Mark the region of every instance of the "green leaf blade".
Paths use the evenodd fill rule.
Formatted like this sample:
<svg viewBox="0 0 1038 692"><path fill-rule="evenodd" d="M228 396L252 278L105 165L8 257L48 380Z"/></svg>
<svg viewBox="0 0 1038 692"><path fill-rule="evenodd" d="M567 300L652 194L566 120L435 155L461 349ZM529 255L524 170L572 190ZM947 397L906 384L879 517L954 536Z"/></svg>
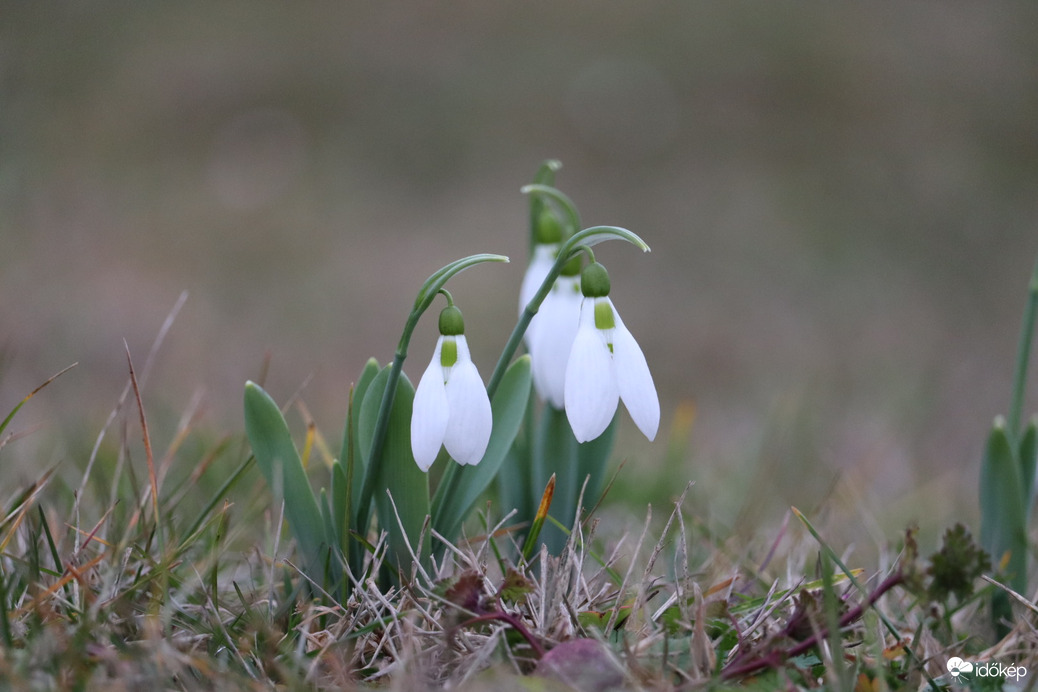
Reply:
<svg viewBox="0 0 1038 692"><path fill-rule="evenodd" d="M1009 583L1014 589L1022 592L1026 590L1026 564L1027 552L1026 521L1019 468L1003 421L998 420L988 437L982 462L980 483L981 527L981 544L989 553L994 565L999 565L1008 557L1004 571L1010 576Z"/></svg>
<svg viewBox="0 0 1038 692"><path fill-rule="evenodd" d="M486 453L477 465L451 467L438 488L433 504L434 528L445 537L452 539L456 536L474 504L493 481L508 456L524 418L531 390L532 376L531 362L528 355L524 355L510 365L496 391L491 403L493 414L493 427Z"/></svg>
<svg viewBox="0 0 1038 692"><path fill-rule="evenodd" d="M350 486L350 498L351 514L359 511L360 499L367 468L367 455L370 450L370 442L373 431L368 431L368 447L361 445L359 432L361 406L371 384L382 368L376 359L370 357L354 386L349 416L344 429L341 456ZM366 526L370 517L351 517L353 527ZM352 459L352 472L349 464Z"/></svg>
<svg viewBox="0 0 1038 692"><path fill-rule="evenodd" d="M285 504L285 514L311 576L317 577L323 574L324 520L284 418L274 400L258 385L250 381L246 383L244 401L245 429L258 465L272 491L281 493Z"/></svg>
<svg viewBox="0 0 1038 692"><path fill-rule="evenodd" d="M537 430L533 454L533 490L540 495L554 473L556 480L551 516L568 529L572 527L576 511L576 503L581 481L578 477L579 455L580 446L570 427L565 411L546 404ZM550 524L542 534L542 541L553 554L559 554L567 541L567 534Z"/></svg>
<svg viewBox="0 0 1038 692"><path fill-rule="evenodd" d="M429 490L427 474L421 471L414 460L410 440L410 423L414 394L414 389L407 377L402 374L398 381L379 466L369 465L367 472L375 475L374 504L381 528L388 533L390 550L398 566L404 567L411 562L409 546L421 560L428 552L425 544L418 546L418 540L429 510ZM373 379L361 405L358 433L361 448L370 448L373 438L377 419L390 373L390 367L386 367Z"/></svg>
<svg viewBox="0 0 1038 692"><path fill-rule="evenodd" d="M1034 488L1036 465L1038 461L1038 423L1032 421L1026 430L1021 440L1019 448L1019 456L1021 475L1021 487L1024 504L1024 514L1025 520L1029 520L1035 492Z"/></svg>
<svg viewBox="0 0 1038 692"><path fill-rule="evenodd" d="M507 256L485 253L480 253L453 261L433 273L426 281L420 289L416 298L414 306L414 313L421 313L431 304L437 293L446 283L450 278L464 270L476 265L487 262L510 262Z"/></svg>

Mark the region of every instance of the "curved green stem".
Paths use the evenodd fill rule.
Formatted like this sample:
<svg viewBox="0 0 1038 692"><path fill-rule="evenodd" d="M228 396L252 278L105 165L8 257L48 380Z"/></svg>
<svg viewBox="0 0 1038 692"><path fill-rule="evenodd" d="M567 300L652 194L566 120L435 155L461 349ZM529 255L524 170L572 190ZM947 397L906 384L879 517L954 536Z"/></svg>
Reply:
<svg viewBox="0 0 1038 692"><path fill-rule="evenodd" d="M1038 314L1038 260L1035 265L1029 286L1029 294L1021 331L1014 379L1012 399L1009 414L1009 420L1008 431L1015 445L1021 437L1021 424L1027 376L1027 372L1034 328Z"/></svg>
<svg viewBox="0 0 1038 692"><path fill-rule="evenodd" d="M412 334L421 316L431 304L448 279L467 268L483 262L509 262L506 256L483 253L470 256L456 261L442 268L430 276L420 289L413 308L407 320L396 350L376 421L370 452L367 459L367 470L359 499L356 531L362 535L367 531L372 497L381 477L381 457L397 386Z"/></svg>

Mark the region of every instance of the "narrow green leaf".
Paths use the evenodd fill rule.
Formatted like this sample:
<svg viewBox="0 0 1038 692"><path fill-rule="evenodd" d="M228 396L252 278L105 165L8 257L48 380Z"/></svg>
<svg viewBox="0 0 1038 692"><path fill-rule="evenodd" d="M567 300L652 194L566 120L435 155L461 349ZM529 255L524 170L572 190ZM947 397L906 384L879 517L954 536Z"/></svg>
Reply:
<svg viewBox="0 0 1038 692"><path fill-rule="evenodd" d="M1009 585L1016 590L1022 592L1026 591L1026 567L1027 549L1026 526L1019 468L1010 444L1004 421L998 418L987 441L981 468L980 489L981 523L981 544L990 555L993 565L1004 565Z"/></svg>
<svg viewBox="0 0 1038 692"><path fill-rule="evenodd" d="M332 500L325 489L321 488L320 493L319 505L325 529L325 542L322 548L321 557L324 561L324 566L322 574L324 587L330 593L336 593L343 582L344 575L341 566L344 554L339 546L337 519L334 513ZM345 594L341 595L345 601Z"/></svg>
<svg viewBox="0 0 1038 692"><path fill-rule="evenodd" d="M49 378L22 399L8 414L0 424L0 433L3 432L20 409L33 397L44 388L56 379L78 365L78 363L73 363Z"/></svg>
<svg viewBox="0 0 1038 692"><path fill-rule="evenodd" d="M321 488L319 492L319 498L318 503L324 528L325 543L330 546L336 545L336 538L335 534L336 530L334 523L333 514L330 500L328 496L328 492L326 488Z"/></svg>
<svg viewBox="0 0 1038 692"><path fill-rule="evenodd" d="M574 231L582 226L580 216L573 201L566 195L551 185L543 184L539 181L521 188L521 193L531 195L534 199L545 198L552 199L563 212L567 218L567 226ZM537 217L531 217L534 222Z"/></svg>
<svg viewBox="0 0 1038 692"><path fill-rule="evenodd" d="M370 357L354 386L349 414L344 429L344 436L341 456L344 461L350 492L352 512L358 511L361 492L363 486L367 464L366 456L371 447L363 447L360 442L360 435L358 434L361 405L371 383L382 369L376 359ZM352 526L367 525L369 517L357 517ZM352 458L352 474L348 462ZM368 440L371 439L369 430Z"/></svg>
<svg viewBox="0 0 1038 692"><path fill-rule="evenodd" d="M413 458L410 440L410 421L415 390L405 375L400 376L390 415L379 467L369 466L368 473L374 474L374 503L381 528L388 533L390 549L395 561L401 568L410 563L410 554L407 549L408 544L421 559L427 554L427 545L418 546L418 540L426 517L429 513L428 475L419 469ZM390 369L386 366L372 381L361 405L358 434L362 448L370 448ZM393 495L391 502L387 490Z"/></svg>
<svg viewBox="0 0 1038 692"><path fill-rule="evenodd" d="M842 602L834 587L834 574L833 565L827 553L823 551L819 556L822 586L823 605L825 622L827 631L826 636L830 644L829 676L834 677L836 682L835 689L846 690L853 688L848 679L848 671L844 657L843 637L839 625Z"/></svg>
<svg viewBox="0 0 1038 692"><path fill-rule="evenodd" d="M556 480L551 515L568 529L572 527L576 509L576 503L580 488L578 477L578 458L580 445L573 434L564 410L557 409L550 405L545 405L536 434L533 456L533 486L536 493L546 486L550 477L554 475ZM549 525L542 533L542 542L548 546L550 553L559 554L568 539L565 533Z"/></svg>
<svg viewBox="0 0 1038 692"><path fill-rule="evenodd" d="M1027 383L1027 376L1032 342L1036 324L1038 320L1038 261L1036 261L1028 287L1028 296L1021 327L1009 414L1009 434L1014 441L1019 436L1023 412L1024 399Z"/></svg>
<svg viewBox="0 0 1038 692"><path fill-rule="evenodd" d="M535 244L535 232L544 203L541 195L534 194L530 196L529 213L529 221L530 227L528 251L532 255ZM554 186L555 171L561 168L561 163L556 160L546 160L540 166L534 177L533 183L546 186Z"/></svg>
<svg viewBox="0 0 1038 692"><path fill-rule="evenodd" d="M480 253L456 260L436 271L428 278L419 291L414 304L414 313L421 313L431 304L437 293L446 283L449 279L458 273L478 264L486 262L502 262L506 263L510 260L507 256L485 253Z"/></svg>
<svg viewBox="0 0 1038 692"><path fill-rule="evenodd" d="M514 521L518 523L531 521L535 511L532 484L533 469L532 461L535 397L530 396L521 429L496 476L495 488L502 514L516 509Z"/></svg>
<svg viewBox="0 0 1038 692"><path fill-rule="evenodd" d="M548 159L543 162L534 176L534 183L544 185L554 185L555 172L561 169L562 165L560 161L553 159Z"/></svg>
<svg viewBox="0 0 1038 692"><path fill-rule="evenodd" d="M650 251L650 247L636 234L622 227L610 226L596 226L583 229L567 240L560 252L560 256L568 255L569 251L579 246L592 246L608 240L624 240L636 246L644 252Z"/></svg>
<svg viewBox="0 0 1038 692"><path fill-rule="evenodd" d="M452 463L444 479L440 484L433 502L434 528L444 536L453 540L461 528L462 524L479 497L490 485L507 457L524 418L531 389L531 361L527 354L515 361L508 369L491 402L493 414L493 428L486 452L483 458L477 465L461 466Z"/></svg>
<svg viewBox="0 0 1038 692"><path fill-rule="evenodd" d="M301 552L309 574L318 581L323 574L322 546L324 535L324 524L321 513L284 418L274 400L259 386L247 381L244 395L245 429L258 465L272 491L283 495L287 520Z"/></svg>
<svg viewBox="0 0 1038 692"><path fill-rule="evenodd" d="M1035 480L1036 462L1038 462L1038 422L1032 421L1026 430L1020 442L1019 453L1021 476L1021 488L1024 501L1024 513L1025 521L1029 521L1035 492L1034 484Z"/></svg>
<svg viewBox="0 0 1038 692"><path fill-rule="evenodd" d="M598 438L579 445L577 453L577 472L578 492L587 477L588 481L583 501L586 509L592 507L599 499L607 474L608 465L612 455L620 413L616 412L610 424Z"/></svg>
<svg viewBox="0 0 1038 692"><path fill-rule="evenodd" d="M331 466L331 502L332 524L334 540L333 542L343 554L347 554L348 542L348 535L349 495L347 474L343 464L338 460L334 460Z"/></svg>

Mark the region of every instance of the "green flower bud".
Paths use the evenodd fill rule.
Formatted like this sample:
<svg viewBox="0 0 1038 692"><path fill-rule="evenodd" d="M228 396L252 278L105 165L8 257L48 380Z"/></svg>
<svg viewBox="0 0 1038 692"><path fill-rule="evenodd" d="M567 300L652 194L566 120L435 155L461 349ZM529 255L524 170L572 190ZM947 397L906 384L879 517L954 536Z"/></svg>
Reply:
<svg viewBox="0 0 1038 692"><path fill-rule="evenodd" d="M584 268L581 274L581 286L582 294L586 297L592 297L596 298L608 296L610 291L610 281L606 270L603 265L597 262L593 262Z"/></svg>
<svg viewBox="0 0 1038 692"><path fill-rule="evenodd" d="M534 233L535 243L540 244L553 244L561 242L563 234L562 225L560 221L552 209L548 205L543 205L538 216Z"/></svg>
<svg viewBox="0 0 1038 692"><path fill-rule="evenodd" d="M574 257L563 266L560 275L563 276L577 276L581 274L583 262L583 253L576 253Z"/></svg>
<svg viewBox="0 0 1038 692"><path fill-rule="evenodd" d="M441 311L439 318L439 331L441 335L448 336L455 336L464 334L464 323L461 311L453 305L449 305Z"/></svg>

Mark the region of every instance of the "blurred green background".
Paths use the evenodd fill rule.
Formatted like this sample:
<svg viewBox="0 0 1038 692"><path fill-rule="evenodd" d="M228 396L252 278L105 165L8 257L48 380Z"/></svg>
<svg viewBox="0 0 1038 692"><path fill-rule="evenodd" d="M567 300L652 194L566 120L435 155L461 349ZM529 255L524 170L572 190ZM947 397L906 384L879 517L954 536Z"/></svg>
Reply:
<svg viewBox="0 0 1038 692"><path fill-rule="evenodd" d="M649 445L626 420L620 443L629 498L660 500L694 478L693 504L724 522L774 522L788 505L851 507L846 524L888 529L913 519L927 525L974 519L977 463L991 418L1006 410L1024 292L1038 248L1038 10L1034 3L600 3L582 2L328 3L218 2L2 2L0 10L0 411L5 412L46 377L75 360L81 364L26 407L15 428L28 433L2 451L30 476L50 462L76 469L127 379L123 338L139 364L181 290L190 293L143 393L160 445L195 395L204 401L203 427L239 431L242 386L270 355L269 390L282 402L312 375L302 395L328 438L337 438L348 385L370 354L389 361L415 292L428 273L474 251L509 254L513 264L475 268L452 281L478 365L486 378L512 326L526 249L526 201L518 192L545 157L563 160L557 184L582 208L585 224L622 224L654 247L648 256L614 242L597 252L612 273L614 302L645 350L664 404L660 442ZM688 450L664 461L673 413L681 402L694 402L696 417ZM420 326L405 370L417 380L435 337L434 320ZM1038 405L1032 385L1027 414Z"/></svg>

